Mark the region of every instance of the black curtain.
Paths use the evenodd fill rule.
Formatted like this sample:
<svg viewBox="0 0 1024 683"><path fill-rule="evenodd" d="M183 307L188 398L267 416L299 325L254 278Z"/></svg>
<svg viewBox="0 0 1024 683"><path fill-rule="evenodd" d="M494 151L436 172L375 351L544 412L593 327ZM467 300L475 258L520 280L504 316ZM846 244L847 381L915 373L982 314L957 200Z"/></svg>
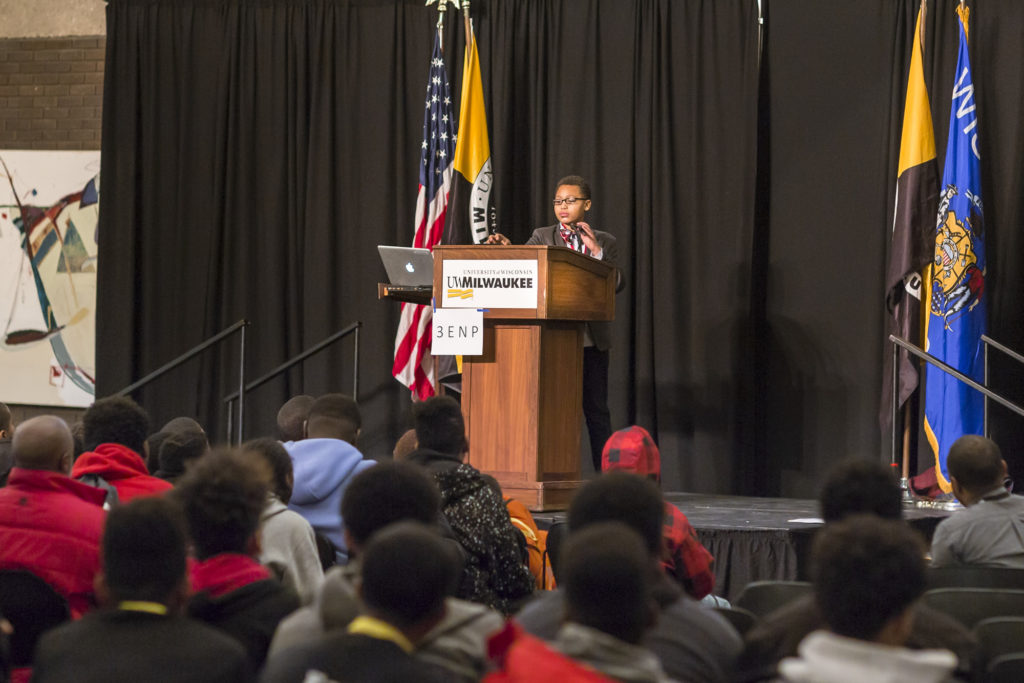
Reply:
<svg viewBox="0 0 1024 683"><path fill-rule="evenodd" d="M879 457L887 440L877 427L884 308L882 290L909 37L917 2L776 0L765 2L764 52L760 56L757 0L478 0L473 5L490 131L500 229L518 242L551 220L550 200L556 178L576 172L592 180L594 225L617 234L627 285L618 299L611 382L613 424L644 424L661 444L666 489L812 496L818 476L841 454ZM406 424L409 393L389 376L398 306L376 300L376 283L384 277L374 246L411 242L424 88L437 11L416 0L110 0L105 84L97 355L99 395L115 391L240 318L250 319L246 364L250 379L355 320L363 321L359 397L365 418L361 447L371 456L385 455ZM1020 323L1020 125L1015 110L1021 75L1021 13L1013 0L978 2L971 37L985 169L993 337L1024 349ZM231 343L137 394L157 422L194 413L214 432L224 429L223 397L237 388L238 352ZM346 341L248 397L246 436L271 433L277 407L291 394L351 390L351 341ZM952 0L943 0L930 14L927 68L942 160L953 55L937 36L953 35ZM456 108L464 42L461 24L451 11L444 44ZM996 414L996 437L1019 443L1022 423ZM1019 374L1003 388L1019 393Z"/></svg>

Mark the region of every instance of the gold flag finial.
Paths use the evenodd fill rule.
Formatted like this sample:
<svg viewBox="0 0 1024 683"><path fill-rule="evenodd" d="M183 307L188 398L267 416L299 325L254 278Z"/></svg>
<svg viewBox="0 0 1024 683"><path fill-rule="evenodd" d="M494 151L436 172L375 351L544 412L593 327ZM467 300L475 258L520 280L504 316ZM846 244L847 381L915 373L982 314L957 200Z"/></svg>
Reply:
<svg viewBox="0 0 1024 683"><path fill-rule="evenodd" d="M966 3L962 0L956 10L957 14L959 15L963 25L965 36L969 37L969 20L970 8L966 6Z"/></svg>

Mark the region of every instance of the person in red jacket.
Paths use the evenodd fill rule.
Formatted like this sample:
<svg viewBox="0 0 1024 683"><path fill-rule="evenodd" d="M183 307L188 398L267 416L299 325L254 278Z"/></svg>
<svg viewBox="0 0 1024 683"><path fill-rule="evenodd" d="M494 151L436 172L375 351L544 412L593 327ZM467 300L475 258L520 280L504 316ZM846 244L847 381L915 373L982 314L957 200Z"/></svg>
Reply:
<svg viewBox="0 0 1024 683"><path fill-rule="evenodd" d="M12 442L14 465L7 486L0 490L0 569L22 569L37 575L67 599L72 617L77 618L95 606L93 583L99 567L100 540L105 517L102 507L105 492L67 477L73 455L73 440L67 425L54 416L40 416L20 424Z"/></svg>
<svg viewBox="0 0 1024 683"><path fill-rule="evenodd" d="M662 564L667 573L678 581L685 591L694 598L700 600L714 591L713 557L701 543L685 515L672 503L664 501L665 514L663 526L664 548ZM647 430L636 425L614 432L605 445L602 454L602 471L622 470L649 477L660 484L660 451Z"/></svg>
<svg viewBox="0 0 1024 683"><path fill-rule="evenodd" d="M114 488L119 504L140 496L158 495L174 487L171 483L150 475L145 465L146 441L149 430L149 418L145 411L128 397L115 396L96 401L83 415L85 451L76 461L71 473L73 478L103 488Z"/></svg>

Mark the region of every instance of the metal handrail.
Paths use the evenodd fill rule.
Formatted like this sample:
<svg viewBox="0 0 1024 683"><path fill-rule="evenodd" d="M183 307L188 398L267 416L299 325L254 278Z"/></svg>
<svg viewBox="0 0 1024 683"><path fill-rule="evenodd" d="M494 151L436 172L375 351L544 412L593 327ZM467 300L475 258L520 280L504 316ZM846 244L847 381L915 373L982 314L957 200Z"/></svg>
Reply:
<svg viewBox="0 0 1024 683"><path fill-rule="evenodd" d="M114 394L120 396L127 396L165 374L171 370L192 359L204 351L227 338L236 332L240 332L239 390L243 391L245 384L245 328L251 324L247 319L241 319L232 325L158 368L144 377ZM245 401L240 400L239 407L240 412L239 421L239 430L241 430L242 422L241 412Z"/></svg>
<svg viewBox="0 0 1024 683"><path fill-rule="evenodd" d="M952 367L936 357L928 353L906 340L895 335L889 335L889 341L894 344L893 351L895 361L898 351L897 346L902 348L921 359L936 367L991 399L999 403L1024 418L1024 408L1012 402ZM898 417L898 403L895 399L893 403L892 428L892 440L891 453L892 463L896 463L896 424ZM898 363L895 363L893 371L894 388L893 393L895 398L898 381Z"/></svg>
<svg viewBox="0 0 1024 683"><path fill-rule="evenodd" d="M993 347L1007 355L1018 362L1024 364L1024 356L997 342L988 336L983 334L980 338L984 345L984 382L987 387L990 383L988 347ZM984 403L983 430L986 437L989 437L988 421L988 398L986 395Z"/></svg>
<svg viewBox="0 0 1024 683"><path fill-rule="evenodd" d="M228 405L228 423L227 428L229 439L232 431L231 418L233 411L233 402L242 398L246 392L250 392L350 334L354 333L353 384L352 395L354 399L358 397L359 379L359 359L360 355L359 334L360 329L363 325L362 321L357 321L298 354L247 385L240 385L239 390L223 399L224 403ZM238 440L242 441L241 421L242 417L242 407L240 402Z"/></svg>

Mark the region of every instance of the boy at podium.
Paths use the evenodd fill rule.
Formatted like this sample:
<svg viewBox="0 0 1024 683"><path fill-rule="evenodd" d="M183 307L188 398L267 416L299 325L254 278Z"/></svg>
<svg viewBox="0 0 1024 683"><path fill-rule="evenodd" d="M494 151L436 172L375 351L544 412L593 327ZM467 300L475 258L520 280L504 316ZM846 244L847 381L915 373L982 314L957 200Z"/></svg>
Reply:
<svg viewBox="0 0 1024 683"><path fill-rule="evenodd" d="M593 229L583 218L591 206L591 188L582 176L570 175L558 181L552 203L557 224L535 229L526 245L564 246L615 266L617 259L616 238L609 233ZM600 472L602 448L612 433L608 397L609 350L611 342L611 322L591 322L585 323L582 397L584 414L589 436L594 472ZM485 243L508 245L511 241L501 233L492 233ZM621 272L617 270L617 292L623 285Z"/></svg>

